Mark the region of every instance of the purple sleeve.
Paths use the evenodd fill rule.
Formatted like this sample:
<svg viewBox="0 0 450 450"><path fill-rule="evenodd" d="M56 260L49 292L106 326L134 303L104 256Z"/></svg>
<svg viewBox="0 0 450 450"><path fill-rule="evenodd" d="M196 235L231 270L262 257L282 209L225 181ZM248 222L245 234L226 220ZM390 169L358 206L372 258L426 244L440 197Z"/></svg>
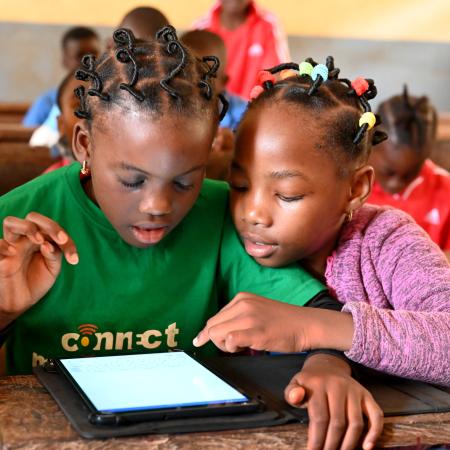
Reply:
<svg viewBox="0 0 450 450"><path fill-rule="evenodd" d="M396 375L450 386L450 268L446 259L440 250L416 224L406 215L402 214L403 219L394 226L387 220L385 224L381 219L378 224L381 230L376 230L379 245L375 245L366 253L375 264L377 276L390 303L390 308L379 305L360 302L351 302L346 304L342 310L353 314L355 332L351 348L345 355L351 359L364 365Z"/></svg>

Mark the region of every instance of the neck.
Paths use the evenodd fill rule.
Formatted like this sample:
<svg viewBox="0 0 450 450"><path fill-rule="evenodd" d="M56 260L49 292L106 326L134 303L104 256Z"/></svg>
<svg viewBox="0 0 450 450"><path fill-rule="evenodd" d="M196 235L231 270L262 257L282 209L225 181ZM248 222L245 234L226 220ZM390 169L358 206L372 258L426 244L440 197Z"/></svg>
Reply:
<svg viewBox="0 0 450 450"><path fill-rule="evenodd" d="M223 27L230 30L233 30L239 27L243 23L244 23L247 17L248 13L248 6L245 10L241 11L225 11L222 9L220 13L220 20Z"/></svg>
<svg viewBox="0 0 450 450"><path fill-rule="evenodd" d="M328 243L322 246L318 251L311 255L301 260L301 265L310 273L316 278L325 283L325 275L327 264L327 260L334 250L336 248L339 235L337 235Z"/></svg>

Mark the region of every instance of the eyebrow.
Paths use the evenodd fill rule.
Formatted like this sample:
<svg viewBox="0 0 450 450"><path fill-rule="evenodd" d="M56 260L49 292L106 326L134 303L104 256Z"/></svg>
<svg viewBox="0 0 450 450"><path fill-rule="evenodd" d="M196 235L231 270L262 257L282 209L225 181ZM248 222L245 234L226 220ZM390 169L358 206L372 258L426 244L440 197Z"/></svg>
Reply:
<svg viewBox="0 0 450 450"><path fill-rule="evenodd" d="M305 174L299 171L295 170L283 170L279 171L273 171L269 173L269 177L276 179L281 179L299 177L305 180L306 181L310 181L309 177Z"/></svg>
<svg viewBox="0 0 450 450"><path fill-rule="evenodd" d="M152 174L132 165L123 162L118 165L120 169L122 169L130 171L136 171L141 173L147 175L151 176ZM203 168L206 166L202 165L198 165L182 173L177 175L177 177L183 176Z"/></svg>

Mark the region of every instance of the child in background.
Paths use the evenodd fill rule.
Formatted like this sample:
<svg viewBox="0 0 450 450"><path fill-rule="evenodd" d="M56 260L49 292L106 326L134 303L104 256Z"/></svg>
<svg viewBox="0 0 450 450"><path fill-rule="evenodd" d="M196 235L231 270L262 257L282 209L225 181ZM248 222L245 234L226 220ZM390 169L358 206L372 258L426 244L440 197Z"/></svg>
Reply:
<svg viewBox="0 0 450 450"><path fill-rule="evenodd" d="M157 32L165 26L169 25L169 21L163 13L157 9L152 7L137 7L127 13L120 23L119 28L126 28L131 30L136 38L148 41L154 39Z"/></svg>
<svg viewBox="0 0 450 450"><path fill-rule="evenodd" d="M435 142L437 114L435 109L427 97L414 97L409 95L405 85L403 94L392 97L381 104L378 111L382 121L382 127L389 133L389 139L375 149L370 158L370 163L375 169L375 183L368 202L379 205L390 205L409 213L440 247L450 260L450 174L444 169L434 164L429 158Z"/></svg>
<svg viewBox="0 0 450 450"><path fill-rule="evenodd" d="M165 27L152 42L136 41L129 30L121 29L114 33L116 47L103 55L99 62L90 56L85 56L75 77L90 84L76 89L81 103L76 115L81 119L74 125L73 150L82 167L76 163L37 178L0 198L0 217L3 227L0 242L0 338L6 339L7 366L10 373L31 373L31 367L51 356L69 357L140 352L178 348L190 349L193 338L207 318L217 311L220 301L232 298L243 290L303 304L322 292L324 287L296 265L279 271L261 267L248 256L240 244L228 213L228 190L226 184L204 179L205 167L219 120L220 99L211 82L219 61L212 57L209 64L196 59L178 40L173 27Z"/></svg>
<svg viewBox="0 0 450 450"><path fill-rule="evenodd" d="M98 36L94 30L86 27L75 27L68 30L64 35L62 39L62 60L63 66L69 73L73 73L80 63L81 57L86 54L92 54L96 56L100 53L100 41ZM35 127L43 124L56 104L57 89L53 88L37 98L26 114L22 122L24 126L31 127ZM52 123L54 131L56 131L56 120L57 114L55 114Z"/></svg>
<svg viewBox="0 0 450 450"><path fill-rule="evenodd" d="M275 16L259 8L253 0L218 0L205 17L201 18L194 24L193 29L206 29L219 35L225 43L228 56L228 63L226 71L230 78L226 88L232 93L248 99L252 87L256 84L258 71L266 67L270 67L290 59L287 40Z"/></svg>
<svg viewBox="0 0 450 450"><path fill-rule="evenodd" d="M283 65L260 74L261 84L253 90L253 99L238 129L235 155L231 172L231 207L235 225L248 253L260 264L270 267L279 267L298 261L314 275L327 283L330 290L344 306L341 312L298 308L250 295L244 300L234 300L213 318L194 341L198 347L210 339L223 350L236 351L242 348L287 352L321 348L342 350L348 358L369 367L396 375L450 386L450 269L443 254L420 227L407 214L395 209L364 204L371 192L374 170L367 162L371 148L387 136L376 128L376 120L367 101L377 94L373 81L359 78L352 82L336 78L339 72L330 56L325 66L308 60L299 65ZM311 368L307 360L302 371L293 378L285 393L287 401L297 406L308 400L308 408L328 405L337 422L362 424L360 413L355 414L359 399L342 400L337 370L329 374L332 355L315 355L323 359L323 366ZM318 449L332 441L336 444L354 442L344 427L334 430L326 421L310 424L310 438ZM300 70L282 72L278 82L272 74L288 67ZM372 448L374 436L365 438L363 449Z"/></svg>
<svg viewBox="0 0 450 450"><path fill-rule="evenodd" d="M221 64L217 72L216 83L217 90L223 94L228 102L228 109L226 115L222 120L216 136L213 143L213 148L207 168L207 178L226 180L228 178L230 165L233 156L234 144L234 137L233 133L237 127L247 106L248 102L235 95L231 94L226 91L226 86L228 79L224 69L227 61L225 44L221 38L217 34L204 30L194 30L186 33L181 37L181 41L193 51L198 57L202 58L208 55L216 55L219 59Z"/></svg>
<svg viewBox="0 0 450 450"><path fill-rule="evenodd" d="M77 119L75 112L79 104L79 100L75 94L75 89L80 85L80 81L75 78L73 73L69 73L60 84L57 95L57 104L60 114L57 118L59 137L58 142L52 152L59 155L59 160L46 169L45 173L52 171L70 164L74 161L74 157L72 149L73 130Z"/></svg>

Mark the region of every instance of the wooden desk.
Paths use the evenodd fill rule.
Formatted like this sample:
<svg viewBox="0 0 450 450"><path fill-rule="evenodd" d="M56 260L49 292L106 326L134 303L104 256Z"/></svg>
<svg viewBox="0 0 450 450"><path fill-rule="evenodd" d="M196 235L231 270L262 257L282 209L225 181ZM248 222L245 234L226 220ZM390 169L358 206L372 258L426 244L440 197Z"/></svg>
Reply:
<svg viewBox="0 0 450 450"><path fill-rule="evenodd" d="M7 103L2 102L0 105L0 123L20 123L31 104L23 102L19 103L15 102L5 102Z"/></svg>
<svg viewBox="0 0 450 450"><path fill-rule="evenodd" d="M51 397L33 376L0 377L0 448L11 449L43 449L47 450L63 448L67 450L72 449L155 449L166 448L187 450L192 449L220 448L225 449L306 449L307 427L301 424L278 427L207 433L198 433L179 435L152 435L104 440L86 440L78 436ZM433 444L443 442L450 442L450 413L442 413L386 418L383 435L379 442L379 446L416 445L418 440L422 443Z"/></svg>
<svg viewBox="0 0 450 450"><path fill-rule="evenodd" d="M0 123L0 142L24 142L28 143L35 128L24 127L23 125L15 123Z"/></svg>

